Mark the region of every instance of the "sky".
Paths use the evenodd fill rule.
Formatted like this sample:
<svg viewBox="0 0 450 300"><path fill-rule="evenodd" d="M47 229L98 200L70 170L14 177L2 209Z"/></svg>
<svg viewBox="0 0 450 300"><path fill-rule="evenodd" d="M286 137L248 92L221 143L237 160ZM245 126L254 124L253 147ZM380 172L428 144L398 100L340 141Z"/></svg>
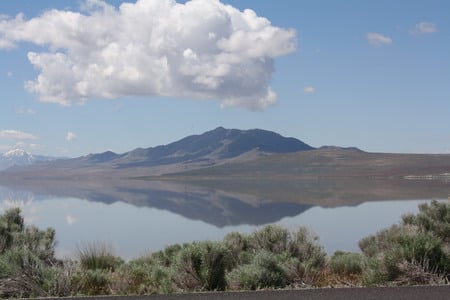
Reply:
<svg viewBox="0 0 450 300"><path fill-rule="evenodd" d="M170 143L191 134L199 134L217 127L244 129L261 128L299 139L315 147L324 145L353 146L372 152L421 153L450 153L450 1L442 0L349 0L341 1L309 0L194 0L190 1L144 0L125 2L118 0L23 0L0 2L0 153L17 148L43 155L73 157L110 150L118 153Z"/></svg>

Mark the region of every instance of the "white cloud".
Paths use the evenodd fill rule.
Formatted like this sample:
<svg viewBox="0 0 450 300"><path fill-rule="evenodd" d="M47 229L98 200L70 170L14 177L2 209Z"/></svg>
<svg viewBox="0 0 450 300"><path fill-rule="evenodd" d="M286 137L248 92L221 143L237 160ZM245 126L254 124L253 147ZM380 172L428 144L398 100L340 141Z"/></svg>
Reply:
<svg viewBox="0 0 450 300"><path fill-rule="evenodd" d="M66 140L70 142L75 140L77 138L76 134L75 134L72 132L68 132L66 135Z"/></svg>
<svg viewBox="0 0 450 300"><path fill-rule="evenodd" d="M67 215L66 217L66 221L68 225L72 225L78 221L79 220L75 217L71 215Z"/></svg>
<svg viewBox="0 0 450 300"><path fill-rule="evenodd" d="M258 16L251 10L240 11L217 0L194 0L181 4L171 0L139 0L135 3L123 3L118 9L99 0L89 0L82 6L88 13L56 10L47 11L38 17L27 20L20 14L13 18L0 19L0 48L13 48L17 42L25 41L49 48L47 53L28 52L28 60L41 72L37 78L26 83L27 90L39 95L41 101L70 105L84 102L91 98L104 98L109 99L128 96L161 96L219 100L222 106L238 106L256 110L261 110L275 103L278 98L269 85L274 68L273 63L275 57L295 51L296 30L273 27L269 20Z"/></svg>
<svg viewBox="0 0 450 300"><path fill-rule="evenodd" d="M32 134L15 130L0 130L0 139L22 140L34 140L38 139L38 137Z"/></svg>
<svg viewBox="0 0 450 300"><path fill-rule="evenodd" d="M384 45L388 45L392 43L392 39L388 36L382 35L378 33L373 33L373 32L367 34L367 39L370 45L377 47L383 46Z"/></svg>
<svg viewBox="0 0 450 300"><path fill-rule="evenodd" d="M21 141L20 141L13 144L5 145L7 144L0 145L0 150L1 152L5 152L16 149L22 149L26 151L31 152L42 149L42 146L38 144L28 144Z"/></svg>
<svg viewBox="0 0 450 300"><path fill-rule="evenodd" d="M434 23L426 22L421 22L417 24L416 24L412 30L411 29L410 34L415 35L428 34L437 32L437 28L435 24Z"/></svg>
<svg viewBox="0 0 450 300"><path fill-rule="evenodd" d="M13 76L13 72L9 71L8 73L7 71L7 77L11 78Z"/></svg>
<svg viewBox="0 0 450 300"><path fill-rule="evenodd" d="M308 87L304 87L303 92L307 94L311 94L315 92L315 88L311 86L306 86Z"/></svg>
<svg viewBox="0 0 450 300"><path fill-rule="evenodd" d="M19 106L16 111L18 112L16 113L23 114L36 114L36 113L33 109L27 108L23 106Z"/></svg>

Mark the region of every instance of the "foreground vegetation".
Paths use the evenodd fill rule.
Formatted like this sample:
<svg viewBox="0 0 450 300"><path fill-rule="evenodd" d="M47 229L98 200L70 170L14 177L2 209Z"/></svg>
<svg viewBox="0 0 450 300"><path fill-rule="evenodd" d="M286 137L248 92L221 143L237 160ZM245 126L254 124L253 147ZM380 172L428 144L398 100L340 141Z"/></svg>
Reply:
<svg viewBox="0 0 450 300"><path fill-rule="evenodd" d="M404 216L401 223L381 231L360 241L361 254L338 251L329 258L318 243L318 238L304 228L291 232L281 227L270 225L249 235L231 233L219 242L197 242L170 246L161 251L127 262L113 255L110 247L102 244L87 244L79 249L79 258L75 261L55 259L55 232L51 229L43 231L31 226L25 226L19 209L10 209L0 216L0 298L25 297L125 294L175 293L188 291L229 290L342 286L404 285L429 284L448 284L450 279L450 203L434 202L422 205L418 214Z"/></svg>

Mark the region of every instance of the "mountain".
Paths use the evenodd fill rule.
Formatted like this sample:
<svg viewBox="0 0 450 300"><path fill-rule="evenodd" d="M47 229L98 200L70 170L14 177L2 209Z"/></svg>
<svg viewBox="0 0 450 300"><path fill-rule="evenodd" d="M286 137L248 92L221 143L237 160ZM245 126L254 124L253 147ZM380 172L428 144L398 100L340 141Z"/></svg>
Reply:
<svg viewBox="0 0 450 300"><path fill-rule="evenodd" d="M5 153L0 156L0 171L11 167L18 166L28 166L40 162L44 162L48 161L53 160L53 158L44 156L33 155L21 149L15 149Z"/></svg>
<svg viewBox="0 0 450 300"><path fill-rule="evenodd" d="M58 160L25 168L17 169L7 172L16 176L25 176L29 178L42 177L51 178L61 178L89 176L124 177L131 177L164 174L209 167L230 162L242 162L279 153L289 153L301 151L313 150L314 148L297 139L284 137L274 132L259 129L245 130L218 128L198 135L192 135L167 145L147 148L140 148L121 154L109 151L102 153L94 154L72 159Z"/></svg>
<svg viewBox="0 0 450 300"><path fill-rule="evenodd" d="M252 152L260 155L274 153L287 153L314 149L314 148L294 138L287 138L273 132L259 129L246 130L226 129L221 126L211 131L206 132L200 135L195 135L189 136L178 141L167 145L144 149L137 149L118 157L111 156L120 167L148 166L163 165L178 163L191 163L200 162L214 164L221 160L235 158L248 153Z"/></svg>
<svg viewBox="0 0 450 300"><path fill-rule="evenodd" d="M0 173L1 181L24 179L93 180L112 178L131 178L146 177L154 179L164 176L164 180L208 181L205 183L210 185L214 181L235 185L239 185L245 180L259 181L268 179L272 182L279 180L293 180L317 178L389 178L450 180L450 155L369 153L353 147L346 148L333 146L326 146L316 149L297 139L284 137L274 132L259 129L245 130L218 128L201 134L189 136L167 145L147 148L140 148L121 154L109 151L71 159L63 159L38 163L33 162L37 159L22 151L15 151L2 155L9 162L17 160L16 167Z"/></svg>

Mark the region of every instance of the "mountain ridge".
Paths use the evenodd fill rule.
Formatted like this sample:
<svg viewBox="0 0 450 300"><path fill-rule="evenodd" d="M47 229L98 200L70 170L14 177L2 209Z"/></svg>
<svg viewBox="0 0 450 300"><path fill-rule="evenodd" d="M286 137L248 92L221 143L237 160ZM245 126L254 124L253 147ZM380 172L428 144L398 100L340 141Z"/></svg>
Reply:
<svg viewBox="0 0 450 300"><path fill-rule="evenodd" d="M191 180L208 184L215 180L220 182L234 180L239 184L239 180L268 180L272 181L332 178L373 178L420 179L429 178L450 181L450 155L376 153L366 152L354 147L325 146L320 148L314 148L297 139L284 137L274 132L258 129L242 130L219 127L210 131L196 135L191 135L169 144L147 148L139 148L120 154L109 151L84 156L77 158L45 162L25 167L16 167L0 173L1 182L25 179L30 180L95 180L111 178L125 178L129 179L144 178L155 180Z"/></svg>
<svg viewBox="0 0 450 300"><path fill-rule="evenodd" d="M260 129L241 130L235 129L226 129L222 127L217 127L216 129L197 135L191 135L169 144L146 148L139 148L126 153L120 157L117 163L123 167L133 167L140 163L142 165L144 159L146 166L171 164L190 161L192 162L209 160L211 162L236 157L253 150L257 150L263 153L283 153L309 150L313 150L314 148L299 140L294 138L286 138L274 132Z"/></svg>
<svg viewBox="0 0 450 300"><path fill-rule="evenodd" d="M226 129L221 126L201 134L191 135L169 144L146 148L139 148L120 154L110 151L92 154L76 158L52 161L38 166L15 169L15 174L26 174L36 176L39 172L39 176L53 176L57 178L71 176L81 176L82 173L90 175L102 173L104 177L119 173L123 175L130 169L138 169L137 175L155 175L208 167L232 161L245 161L278 153L287 153L314 150L315 148L297 139L290 137L286 137L271 131L259 129L242 130L236 129Z"/></svg>

